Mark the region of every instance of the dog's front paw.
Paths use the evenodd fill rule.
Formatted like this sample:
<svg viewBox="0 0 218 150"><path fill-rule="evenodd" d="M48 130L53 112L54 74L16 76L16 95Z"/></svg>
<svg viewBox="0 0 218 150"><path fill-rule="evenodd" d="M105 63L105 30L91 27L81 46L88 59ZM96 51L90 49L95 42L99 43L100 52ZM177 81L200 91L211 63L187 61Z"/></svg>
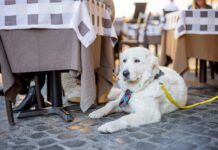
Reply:
<svg viewBox="0 0 218 150"><path fill-rule="evenodd" d="M121 129L120 127L121 126L115 123L117 122L109 122L104 124L98 128L98 131L104 133L111 133L117 131Z"/></svg>
<svg viewBox="0 0 218 150"><path fill-rule="evenodd" d="M97 110L89 114L89 117L93 119L98 118L102 118L104 115L102 111L101 110Z"/></svg>
<svg viewBox="0 0 218 150"><path fill-rule="evenodd" d="M114 132L113 126L109 123L105 123L107 124L104 124L98 128L98 131L104 133L110 133Z"/></svg>

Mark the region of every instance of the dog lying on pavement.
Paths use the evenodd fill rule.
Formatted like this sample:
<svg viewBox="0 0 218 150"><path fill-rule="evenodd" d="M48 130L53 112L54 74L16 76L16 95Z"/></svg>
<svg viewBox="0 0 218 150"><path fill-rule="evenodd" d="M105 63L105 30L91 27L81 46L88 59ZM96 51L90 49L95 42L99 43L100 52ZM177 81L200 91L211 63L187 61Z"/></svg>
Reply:
<svg viewBox="0 0 218 150"><path fill-rule="evenodd" d="M187 88L182 77L170 68L162 67L158 66L158 59L146 49L141 47L134 47L126 50L121 54L120 65L120 71L118 77L118 83L121 89L116 89L113 87L108 97L110 99L116 99L111 101L103 107L89 114L89 118L100 118L109 114L117 112L125 112L130 113L114 121L109 122L104 124L97 129L101 132L108 133L117 131L123 129L131 127L136 127L147 124L159 122L161 119L162 115L173 111L179 109L169 102L164 93L161 89L160 84L164 84L166 88L172 96L177 101L180 106L186 105L187 93Z"/></svg>

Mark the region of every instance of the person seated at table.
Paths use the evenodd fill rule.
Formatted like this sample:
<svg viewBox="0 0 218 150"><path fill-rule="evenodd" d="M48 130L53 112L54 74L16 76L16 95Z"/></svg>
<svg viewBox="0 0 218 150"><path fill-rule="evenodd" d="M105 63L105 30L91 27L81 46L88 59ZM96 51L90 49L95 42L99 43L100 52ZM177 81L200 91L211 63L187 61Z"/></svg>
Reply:
<svg viewBox="0 0 218 150"><path fill-rule="evenodd" d="M36 89L35 84L31 84L33 83L34 74L33 74L29 73L31 74L18 75L19 80L21 84L21 90L18 94L25 95L25 97L19 105L12 110L16 113L28 110L33 106L37 104L36 93ZM40 92L45 83L45 74L43 73L39 73L39 86ZM42 94L40 93L41 97L43 98Z"/></svg>
<svg viewBox="0 0 218 150"><path fill-rule="evenodd" d="M174 11L178 11L179 9L175 3L174 4L174 0L169 0L169 4L168 2L166 6L165 4L165 7L162 9L165 11L173 12Z"/></svg>
<svg viewBox="0 0 218 150"><path fill-rule="evenodd" d="M212 9L212 6L207 4L206 1L207 0L193 0L192 5L189 6L188 9Z"/></svg>

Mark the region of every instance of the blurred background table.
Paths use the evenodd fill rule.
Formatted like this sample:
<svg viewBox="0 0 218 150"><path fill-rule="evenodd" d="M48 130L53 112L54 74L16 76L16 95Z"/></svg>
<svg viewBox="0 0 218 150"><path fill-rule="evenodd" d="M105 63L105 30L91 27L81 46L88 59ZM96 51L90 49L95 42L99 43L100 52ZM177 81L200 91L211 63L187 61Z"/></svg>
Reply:
<svg viewBox="0 0 218 150"><path fill-rule="evenodd" d="M118 44L120 44L120 45L117 51L122 51L122 45L126 45L131 47L134 46L143 46L148 48L150 44L155 46L155 53L157 56L158 45L162 44L161 43L161 27L160 22L159 22L156 20L152 20L151 15L149 12L144 12L146 13L140 13L138 19L137 23L130 23L127 21L126 23L125 19L121 18L119 18L116 20L115 21L115 27L118 37Z"/></svg>
<svg viewBox="0 0 218 150"><path fill-rule="evenodd" d="M172 61L172 65L173 69L180 73L184 73L188 68L188 58L197 58L201 60L200 63L205 60L216 62L218 61L218 53L217 49L218 37L218 27L217 29L218 12L214 10L189 10L187 11L182 11L178 12L170 13L166 15L166 20L164 30L162 36L162 47L160 59L160 64L164 66L167 62L167 56L171 57ZM200 82L206 82L206 62L204 62L204 65L200 64L200 73L199 78Z"/></svg>

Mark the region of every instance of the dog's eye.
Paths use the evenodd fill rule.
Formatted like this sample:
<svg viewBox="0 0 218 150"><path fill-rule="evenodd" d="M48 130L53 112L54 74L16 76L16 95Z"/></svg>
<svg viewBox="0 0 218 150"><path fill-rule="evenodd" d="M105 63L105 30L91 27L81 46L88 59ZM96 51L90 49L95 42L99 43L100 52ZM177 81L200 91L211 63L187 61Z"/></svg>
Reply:
<svg viewBox="0 0 218 150"><path fill-rule="evenodd" d="M139 59L135 59L134 61L135 63L139 63L141 61Z"/></svg>
<svg viewBox="0 0 218 150"><path fill-rule="evenodd" d="M123 59L123 63L126 63L127 59Z"/></svg>

